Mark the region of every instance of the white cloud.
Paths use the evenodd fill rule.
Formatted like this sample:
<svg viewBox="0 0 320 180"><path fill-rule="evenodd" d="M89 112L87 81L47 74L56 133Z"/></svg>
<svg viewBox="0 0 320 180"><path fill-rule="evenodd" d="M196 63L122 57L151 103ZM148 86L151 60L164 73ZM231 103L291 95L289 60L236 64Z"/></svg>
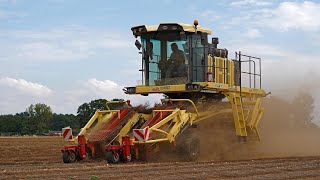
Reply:
<svg viewBox="0 0 320 180"><path fill-rule="evenodd" d="M160 102L160 99L164 97L159 94L146 96L136 95L127 95L122 90L125 85L120 85L117 83L110 80L100 80L93 78L80 82L77 84L71 84L69 89L57 90L54 92L44 85L27 81L22 79L17 79L5 77L0 79L0 87L7 87L16 89L16 91L12 90L8 91L2 88L0 95L0 114L15 113L22 112L31 104L40 103L44 103L50 106L55 113L72 113L76 114L77 108L82 104L97 99L104 99L111 100L115 98L119 98L127 100L131 100L132 105L136 105L143 104L148 102L151 105L156 102Z"/></svg>
<svg viewBox="0 0 320 180"><path fill-rule="evenodd" d="M250 38L254 38L261 37L262 36L260 31L257 29L251 28L253 29L249 29L246 33L246 36Z"/></svg>
<svg viewBox="0 0 320 180"><path fill-rule="evenodd" d="M87 80L84 84L85 87L92 92L98 95L102 96L111 95L115 95L119 92L123 92L121 90L122 88L116 83L110 80L104 80L100 81L94 78Z"/></svg>
<svg viewBox="0 0 320 180"><path fill-rule="evenodd" d="M123 48L128 48L132 47L132 42L128 40L125 36L118 32L113 32L109 30L99 29L100 30L70 25L72 26L65 27L53 28L49 30L35 31L25 30L5 31L1 31L0 34L4 39L0 44L0 48L6 50L1 54L0 60L5 61L64 61L88 59L90 57L101 54L102 50L118 49Z"/></svg>
<svg viewBox="0 0 320 180"><path fill-rule="evenodd" d="M52 90L45 86L40 84L27 81L23 79L16 79L8 77L2 77L4 78L0 78L0 85L14 88L20 91L21 92L37 96L47 96L51 94L52 92Z"/></svg>
<svg viewBox="0 0 320 180"><path fill-rule="evenodd" d="M239 1L234 1L229 4L232 6L267 6L272 4L272 3L268 1L254 0L237 0Z"/></svg>
<svg viewBox="0 0 320 180"><path fill-rule="evenodd" d="M111 100L115 98L125 99L126 100L130 100L133 105L143 104L149 102L151 105L156 102L160 102L160 99L164 97L159 94L151 95L147 96L135 95L129 95L125 94L122 90L127 85L120 85L117 83L110 80L99 80L95 78L92 78L87 80L80 83L68 91L64 92L63 96L65 104L58 106L53 110L60 112L65 112L69 113L71 112L76 113L76 109L84 102L88 102L95 99L104 99ZM52 103L55 104L57 103Z"/></svg>
<svg viewBox="0 0 320 180"><path fill-rule="evenodd" d="M285 31L291 29L298 29L306 31L318 31L320 28L320 3L317 3L306 1L302 3L294 2L284 2L279 5L272 13L273 13L273 17L267 20L272 27L276 29L278 28Z"/></svg>
<svg viewBox="0 0 320 180"><path fill-rule="evenodd" d="M82 83L83 88L82 89L87 92L85 93L90 93L94 96L99 97L103 97L109 100L115 98L120 98L132 100L133 104L138 104L148 102L146 101L153 103L159 101L162 96L163 95L155 95L159 98L154 99L154 97L156 96L150 95L150 97L144 97L140 95L128 95L124 93L122 89L128 85L120 85L110 80L98 80L94 78L92 78Z"/></svg>
<svg viewBox="0 0 320 180"><path fill-rule="evenodd" d="M92 85L97 88L108 89L110 89L111 87L111 89L118 86L118 84L110 80L108 80L98 81L97 79L93 78L92 78L88 80L88 84L91 85Z"/></svg>
<svg viewBox="0 0 320 180"><path fill-rule="evenodd" d="M305 31L310 32L315 32L320 30L320 3L318 3L307 1L302 2L281 2L278 6L274 7L266 8L268 7L260 8L246 9L242 11L239 11L239 16L232 16L230 22L228 26L233 27L236 25L240 25L247 28L262 29L271 29L277 31L288 31L293 29Z"/></svg>

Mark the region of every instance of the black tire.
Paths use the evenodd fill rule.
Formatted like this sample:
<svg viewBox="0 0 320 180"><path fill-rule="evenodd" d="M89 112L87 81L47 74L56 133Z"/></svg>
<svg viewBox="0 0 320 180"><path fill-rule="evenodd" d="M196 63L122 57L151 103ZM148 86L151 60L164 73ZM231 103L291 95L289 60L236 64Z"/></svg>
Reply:
<svg viewBox="0 0 320 180"><path fill-rule="evenodd" d="M200 139L196 136L192 136L187 140L186 145L186 160L191 161L196 161L200 156Z"/></svg>
<svg viewBox="0 0 320 180"><path fill-rule="evenodd" d="M182 133L180 136L177 143L177 151L179 155L183 161L196 161L200 156L200 139L196 135L191 133L188 131Z"/></svg>
<svg viewBox="0 0 320 180"><path fill-rule="evenodd" d="M62 156L64 164L65 163L70 163L69 152L68 151L64 151Z"/></svg>
<svg viewBox="0 0 320 180"><path fill-rule="evenodd" d="M76 161L76 153L73 151L64 151L63 156L63 162L66 163L72 163Z"/></svg>
<svg viewBox="0 0 320 180"><path fill-rule="evenodd" d="M132 155L130 153L128 157L126 157L126 161L124 162L131 162L132 160Z"/></svg>
<svg viewBox="0 0 320 180"><path fill-rule="evenodd" d="M92 159L92 157L93 157L91 148L87 147L86 148L86 158L88 159Z"/></svg>
<svg viewBox="0 0 320 180"><path fill-rule="evenodd" d="M105 153L105 159L106 159L108 163L112 163L116 164L119 163L120 159L120 157L119 153L115 152L115 154L111 151L109 151Z"/></svg>
<svg viewBox="0 0 320 180"><path fill-rule="evenodd" d="M128 162L132 161L132 157L131 153L126 157L124 154L124 152L120 150L119 154L120 156L120 161L123 162Z"/></svg>
<svg viewBox="0 0 320 180"><path fill-rule="evenodd" d="M136 153L134 148L131 148L130 150L131 160L132 162L132 160L136 160Z"/></svg>

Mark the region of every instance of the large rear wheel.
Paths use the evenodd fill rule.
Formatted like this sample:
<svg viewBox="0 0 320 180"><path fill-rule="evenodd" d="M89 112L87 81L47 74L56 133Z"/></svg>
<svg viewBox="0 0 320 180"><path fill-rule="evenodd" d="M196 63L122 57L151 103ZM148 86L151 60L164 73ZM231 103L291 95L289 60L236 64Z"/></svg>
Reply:
<svg viewBox="0 0 320 180"><path fill-rule="evenodd" d="M179 138L177 140L177 151L182 160L187 161L196 161L200 156L200 139L194 134L189 131L187 131L183 133L185 134L181 134Z"/></svg>
<svg viewBox="0 0 320 180"><path fill-rule="evenodd" d="M198 137L196 136L192 136L186 141L185 158L186 160L191 161L196 161L200 156L200 141Z"/></svg>

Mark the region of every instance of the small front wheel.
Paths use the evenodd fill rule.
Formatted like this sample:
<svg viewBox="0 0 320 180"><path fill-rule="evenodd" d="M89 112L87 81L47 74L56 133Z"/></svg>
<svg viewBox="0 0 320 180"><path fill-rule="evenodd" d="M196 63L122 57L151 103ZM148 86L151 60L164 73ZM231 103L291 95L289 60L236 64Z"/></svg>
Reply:
<svg viewBox="0 0 320 180"><path fill-rule="evenodd" d="M130 153L126 158L126 162L131 162L132 160L132 155Z"/></svg>
<svg viewBox="0 0 320 180"><path fill-rule="evenodd" d="M88 159L92 159L93 157L93 156L91 148L87 147L86 150L86 158Z"/></svg>
<svg viewBox="0 0 320 180"><path fill-rule="evenodd" d="M71 150L71 151L66 150L66 151L63 152L63 162L66 163L72 163L76 161L76 154L75 152Z"/></svg>
<svg viewBox="0 0 320 180"><path fill-rule="evenodd" d="M110 163L115 163L113 164L119 163L120 159L119 153L118 153L114 151L115 152L111 151L107 151L109 152L106 152L105 157L109 164Z"/></svg>

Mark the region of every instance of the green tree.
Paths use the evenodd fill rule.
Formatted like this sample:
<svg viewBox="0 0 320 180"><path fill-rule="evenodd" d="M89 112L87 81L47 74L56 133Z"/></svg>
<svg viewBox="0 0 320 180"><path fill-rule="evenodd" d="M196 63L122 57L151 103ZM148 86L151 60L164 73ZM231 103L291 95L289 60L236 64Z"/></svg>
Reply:
<svg viewBox="0 0 320 180"><path fill-rule="evenodd" d="M29 117L27 120L26 125L30 134L43 134L48 132L48 122L51 117L52 119L52 112L51 107L45 104L38 103L34 105L32 104L26 109L26 113L27 113Z"/></svg>
<svg viewBox="0 0 320 180"><path fill-rule="evenodd" d="M21 134L23 135L28 134L30 134L28 123L29 119L30 119L29 115L26 111L24 112L18 113L14 116L19 119L20 119L21 126L22 126L21 130Z"/></svg>
<svg viewBox="0 0 320 180"><path fill-rule="evenodd" d="M79 106L79 107L77 111L77 116L79 120L79 123L80 127L83 127L90 119L98 109L103 110L107 109L106 108L106 104L107 100L103 99L99 99L91 101L89 103L85 103Z"/></svg>
<svg viewBox="0 0 320 180"><path fill-rule="evenodd" d="M21 120L22 119L13 115L1 115L0 118L0 132L16 134L20 134L20 133L22 129L23 124Z"/></svg>
<svg viewBox="0 0 320 180"><path fill-rule="evenodd" d="M70 126L74 131L79 131L79 122L76 116L72 114L58 114L54 113L52 117L52 118L49 119L49 130L62 131L60 130L64 127Z"/></svg>

